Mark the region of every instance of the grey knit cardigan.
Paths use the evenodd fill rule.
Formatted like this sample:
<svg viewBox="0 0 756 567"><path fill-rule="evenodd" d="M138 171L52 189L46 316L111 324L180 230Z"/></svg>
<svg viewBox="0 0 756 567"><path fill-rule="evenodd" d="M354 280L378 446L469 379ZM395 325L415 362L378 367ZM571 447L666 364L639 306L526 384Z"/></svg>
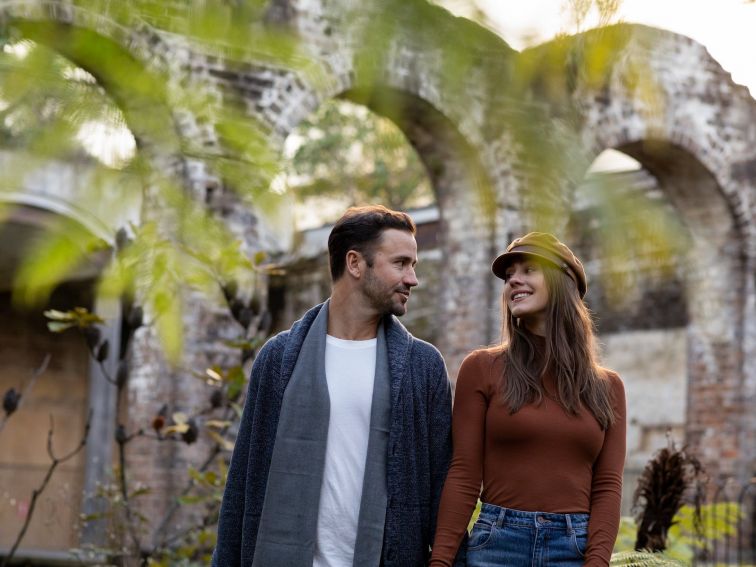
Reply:
<svg viewBox="0 0 756 567"><path fill-rule="evenodd" d="M394 316L387 316L384 321L391 378L391 425L388 444L387 479L388 499L382 561L384 567L416 567L427 565L435 528L439 499L451 456L451 391L443 359L435 347L412 336ZM311 309L289 329L270 339L260 351L254 363L244 410L230 466L218 524L218 537L212 563L214 567L251 566L261 514L276 431L284 392L306 334L323 304Z"/></svg>

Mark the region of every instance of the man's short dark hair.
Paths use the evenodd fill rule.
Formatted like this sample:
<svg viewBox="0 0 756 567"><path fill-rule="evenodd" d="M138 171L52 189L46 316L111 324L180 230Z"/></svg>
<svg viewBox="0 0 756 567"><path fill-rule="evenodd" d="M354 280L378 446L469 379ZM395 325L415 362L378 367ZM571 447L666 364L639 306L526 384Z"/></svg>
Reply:
<svg viewBox="0 0 756 567"><path fill-rule="evenodd" d="M389 229L395 229L407 231L414 235L416 231L415 223L406 213L391 210L381 205L370 205L358 207L350 207L335 224L329 236L328 245L332 281L338 280L343 274L345 270L347 251L354 250L360 252L366 259L368 266L372 266L375 247L380 240L383 231Z"/></svg>

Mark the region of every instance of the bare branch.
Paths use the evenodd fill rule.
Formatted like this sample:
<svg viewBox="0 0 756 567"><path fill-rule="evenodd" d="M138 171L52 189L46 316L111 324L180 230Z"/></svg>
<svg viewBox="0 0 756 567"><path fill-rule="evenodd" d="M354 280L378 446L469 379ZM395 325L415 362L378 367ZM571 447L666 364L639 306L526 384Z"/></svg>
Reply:
<svg viewBox="0 0 756 567"><path fill-rule="evenodd" d="M82 437L78 445L71 451L63 457L57 458L54 453L52 446L53 428L53 424L52 415L50 419L51 424L48 433L48 440L47 444L48 454L52 461L40 486L32 491L32 495L28 511L26 515L25 521L16 539L7 556L0 562L0 567L4 567L10 563L22 541L31 522L39 496L44 492L54 472L58 465L71 459L75 456L85 447L90 429L92 416L92 411L90 408Z"/></svg>
<svg viewBox="0 0 756 567"><path fill-rule="evenodd" d="M48 352L45 356L40 366L35 370L24 386L18 400L18 404L14 412L19 410L24 400L30 393L38 378L46 371L50 361L51 356ZM0 422L0 432L2 431L6 423L12 414L13 413L6 413Z"/></svg>
<svg viewBox="0 0 756 567"><path fill-rule="evenodd" d="M136 432L128 436L124 435L122 436L117 433L116 438L118 444L119 454L119 485L126 515L126 522L128 531L137 554L141 553L141 543L134 522L134 513L132 509L129 496L128 485L126 474L126 469L127 465L125 451L126 444L135 437L143 434L141 429Z"/></svg>
<svg viewBox="0 0 756 567"><path fill-rule="evenodd" d="M180 498L187 496L196 485L196 481L190 477L185 487L173 503L161 522L155 533L152 554L169 545L185 534L176 534L169 536L167 532L170 523L180 506ZM202 473L209 467L222 452L222 447L216 443L211 447L205 460L197 470ZM224 411L221 419L228 420L233 416L233 411L228 408Z"/></svg>
<svg viewBox="0 0 756 567"><path fill-rule="evenodd" d="M170 508L162 520L155 534L155 539L156 543L153 550L153 553L171 543L176 537L168 537L167 529L173 517L180 507L180 499L188 495L196 484L195 478L190 478L179 496L175 499ZM202 473L210 466L221 452L221 447L218 443L212 446L206 459L203 463L197 470Z"/></svg>

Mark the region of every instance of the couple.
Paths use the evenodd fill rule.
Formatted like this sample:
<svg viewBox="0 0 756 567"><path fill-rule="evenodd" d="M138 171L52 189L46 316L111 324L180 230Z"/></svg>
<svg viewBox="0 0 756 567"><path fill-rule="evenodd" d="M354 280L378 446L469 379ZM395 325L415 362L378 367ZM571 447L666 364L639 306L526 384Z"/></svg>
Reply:
<svg viewBox="0 0 756 567"><path fill-rule="evenodd" d="M378 206L350 208L333 227L328 244L332 282L331 299L307 312L293 327L268 341L255 360L221 510L213 566L298 567L431 566L607 566L618 529L625 437L624 389L618 375L599 366L594 356L592 322L583 300L587 280L580 261L554 236L536 232L516 240L493 262L492 272L504 281L503 306L507 340L502 346L474 351L463 362L457 382L452 425L452 397L444 363L436 348L411 336L395 317L406 313L411 288L417 285L415 225L408 215ZM479 495L483 503L479 517L468 539L466 529Z"/></svg>

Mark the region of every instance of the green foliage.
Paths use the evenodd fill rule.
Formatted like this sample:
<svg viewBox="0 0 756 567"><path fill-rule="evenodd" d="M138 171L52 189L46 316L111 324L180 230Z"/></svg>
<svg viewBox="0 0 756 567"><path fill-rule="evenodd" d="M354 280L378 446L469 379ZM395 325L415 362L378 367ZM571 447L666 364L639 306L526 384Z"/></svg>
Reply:
<svg viewBox="0 0 756 567"><path fill-rule="evenodd" d="M478 500L467 528L468 533L471 533L473 527L479 516L481 508L481 504L482 504L480 500Z"/></svg>
<svg viewBox="0 0 756 567"><path fill-rule="evenodd" d="M325 102L316 113L300 125L292 137L299 145L287 166L286 177L288 187L302 203L306 203L314 198L337 200L346 206L379 203L395 209L403 209L432 202L433 196L426 170L404 135L394 123L350 102L336 100Z"/></svg>
<svg viewBox="0 0 756 567"><path fill-rule="evenodd" d="M683 566L687 564L665 557L662 553L632 552L622 552L613 554L610 563L610 567L650 567L657 566L662 567L666 566L669 567Z"/></svg>
<svg viewBox="0 0 756 567"><path fill-rule="evenodd" d="M44 315L50 320L48 323L48 329L52 332L61 332L71 328L84 329L96 324L101 324L105 321L96 314L90 312L84 308L78 307L71 310L64 312L56 310L45 310Z"/></svg>
<svg viewBox="0 0 756 567"><path fill-rule="evenodd" d="M695 508L690 505L683 505L676 514L667 535L667 547L663 553L657 553L653 555L677 561L683 564L690 564L696 551L704 551L712 542L736 535L738 522L742 515L739 505L734 502L723 502L715 504L708 504L700 506L700 533L698 529ZM635 520L629 517L623 517L614 550L616 553L633 552L638 528Z"/></svg>
<svg viewBox="0 0 756 567"><path fill-rule="evenodd" d="M653 199L633 187L626 177L615 175L591 175L581 187L583 194L595 206L571 218L573 232L579 233L589 226L596 245L596 255L602 259L602 290L611 304L619 306L635 301L643 288L641 278L654 278L658 280L673 277L679 265L679 260L688 246L690 237L685 226L665 199L657 198Z"/></svg>
<svg viewBox="0 0 756 567"><path fill-rule="evenodd" d="M76 269L92 259L95 254L104 248L104 242L75 221L62 217L47 229L47 237L38 240L28 249L25 261L16 272L14 279L14 300L24 305L41 305L49 296L56 285L63 281Z"/></svg>
<svg viewBox="0 0 756 567"><path fill-rule="evenodd" d="M175 361L181 349L182 292L188 287L206 291L210 275L244 265L244 255L228 232L217 227L203 204L197 202L184 172L188 162L199 162L218 178L218 191L233 191L236 206L253 203L257 210L271 210L282 200L269 188L283 161L267 127L252 117L232 91L219 98L190 77L170 81L159 68L142 63L115 42L92 31L50 22L8 21L0 31L5 48L0 61L0 137L7 146L25 151L4 173L1 191L15 191L28 172L46 160L86 160L97 173L82 198L114 232L126 200L143 193L142 218L151 226L139 229L134 247L127 253L116 249L118 267L110 270L101 290L120 291L127 288L154 317L167 354ZM398 42L411 37L439 61L437 87L444 95L452 121L466 114L472 86L483 103L486 136L510 135L513 150L522 157L528 179L523 205L538 229L553 229L565 213L554 190L581 180L591 159L575 152L582 145L573 136L580 114L573 97L577 87L599 89L606 85L630 36L621 25L585 34L572 42L561 38L518 55L492 33L425 1L390 0L353 4L343 12L343 33L358 38L353 88L344 96L381 114L406 131L420 123L432 137L435 117L385 85L384 65ZM303 135L307 141L296 154L288 178L301 196L347 194L347 202L379 201L399 209L430 200L432 193L425 170L401 133L383 119L372 119L364 108L345 111L344 103L325 104ZM220 0L187 3L182 9L170 10L155 2L108 2L77 0L74 5L128 29L145 22L161 31L190 36L204 52L227 57L230 72L237 61L252 61L291 70L315 89L326 90L331 78L284 28L264 23L267 1L227 2ZM30 252L16 279L16 301L37 304L94 252L114 245L112 236L86 234L87 230L70 223ZM679 240L662 213L634 217L640 239L651 239L673 256ZM450 154L462 154L478 180L469 190L480 191L484 202L492 202L493 194L475 149L453 136L444 141ZM199 124L212 124L219 144L207 144L205 139L181 137L172 116L192 115ZM94 126L127 139L130 152L102 152L91 136ZM598 10L605 24L616 10L616 0L571 2L576 22L590 9ZM647 94L655 113L663 101L640 64L629 89ZM602 190L603 211L625 210L630 203L618 191ZM113 191L113 173L118 175L134 191ZM514 113L511 100L527 103ZM600 239L611 247L622 238ZM425 163L432 173L444 164ZM140 277L123 272L139 268ZM214 251L224 251L218 263Z"/></svg>
<svg viewBox="0 0 756 567"><path fill-rule="evenodd" d="M410 131L433 123L432 115L385 86L383 65L392 55L398 41L420 44L439 64L436 88L443 93L444 112L459 120L467 116L470 96L478 96L475 104L482 104L483 132L494 140L505 136L513 153L521 160L519 175L524 176L521 206L526 225L539 230L560 231L572 204L564 192L582 182L594 156L584 153L584 142L575 136L583 124L583 111L577 103L583 96L606 92L620 65L628 94L642 101L637 110L647 115L651 138L663 121L666 99L640 49L628 58L626 49L633 36L629 25L608 25L618 12L619 0L575 0L564 3L572 20L570 28L580 32L590 13L597 13L600 28L572 37L563 36L517 54L498 37L449 14L431 3L392 0L380 3L381 9L361 4L346 14L350 31L362 47L356 56L355 89L347 95L353 101L365 105ZM636 198L620 187L598 184L593 186L597 217L606 218L598 243L600 255L616 267L629 256L626 226L631 223L634 249L653 250L660 264L674 265L684 244L683 230L670 209L648 200ZM465 164L473 171L479 170L478 149L469 149L460 141L445 139L445 152L469 157ZM619 290L617 296L634 284L627 270L609 269L614 278L605 288ZM484 172L480 172L481 182L467 189L479 192L481 202L490 203L494 198ZM617 215L631 210L637 212L622 223L615 222ZM426 164L432 172L435 164Z"/></svg>
<svg viewBox="0 0 756 567"><path fill-rule="evenodd" d="M704 475L702 464L686 447L678 448L670 438L668 446L657 451L641 473L633 497L633 507L637 510L636 519L639 523L635 548L656 551L664 551L667 546L667 539L680 509L684 505L686 494L693 490L696 506L700 503L703 491ZM698 514L693 514L693 519L698 519Z"/></svg>
<svg viewBox="0 0 756 567"><path fill-rule="evenodd" d="M723 539L737 535L738 522L742 519L744 513L736 502L720 502L720 503L701 506L700 517L701 537L697 537L695 511L692 506L683 506L678 513L669 532L669 539L679 543L678 545L701 550L705 549L707 542Z"/></svg>
<svg viewBox="0 0 756 567"><path fill-rule="evenodd" d="M50 22L4 21L0 34L0 143L16 153L4 168L0 194L17 191L30 173L54 161L85 164L91 173L77 196L82 210L92 212L102 226L113 231L108 235L67 219L45 228L45 236L28 249L14 279L14 301L27 305L41 305L54 287L99 253L114 253L115 261L106 271L98 291L119 297L124 294L137 298L153 319L169 359L177 361L182 348L181 318L182 300L188 288L207 293L216 278L249 279L252 264L235 239L203 202L198 202L185 174L186 160L200 161L218 180L219 190L235 193L226 201L265 211L277 206L281 199L268 190L280 167L279 153L271 141L268 128L249 116L235 99L216 99L193 81L169 81L160 69L139 61L109 39L91 31ZM106 3L78 0L76 6L127 28L145 22L162 29L194 37L199 48L209 53L262 61L296 71L318 84L319 69L285 30L263 24L266 2L227 3L220 0L190 4L171 18L158 2ZM172 113L190 113L200 122L212 122L220 144L211 147L202 140L180 138ZM143 225L132 228L133 244L123 249L115 247L115 231L121 224L125 209L139 213L141 196Z"/></svg>
<svg viewBox="0 0 756 567"><path fill-rule="evenodd" d="M78 138L83 127L95 123L110 131L124 131L124 135L130 136L126 127L124 116L105 91L96 81L94 77L56 52L28 39L14 41L10 39L3 42L3 50L0 54L0 73L3 79L0 83L0 98L3 102L3 109L0 113L0 138L5 146L27 149L34 154L48 155L58 158L73 158L85 155L88 148L82 146ZM113 165L118 165L118 160L112 156L100 155L102 159ZM130 148L128 142L124 149L133 151L133 137Z"/></svg>

